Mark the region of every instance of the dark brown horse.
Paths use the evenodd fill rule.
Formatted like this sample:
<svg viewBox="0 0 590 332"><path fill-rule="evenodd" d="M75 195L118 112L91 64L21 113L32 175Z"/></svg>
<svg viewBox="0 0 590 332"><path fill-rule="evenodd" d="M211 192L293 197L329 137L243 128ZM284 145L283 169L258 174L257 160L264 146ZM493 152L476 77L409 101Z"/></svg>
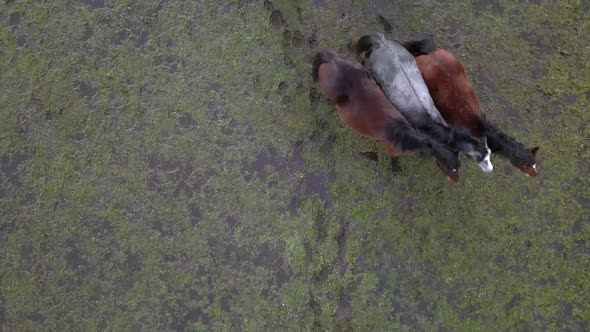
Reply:
<svg viewBox="0 0 590 332"><path fill-rule="evenodd" d="M329 50L324 50L315 57L313 67L314 80L319 82L319 86L323 92L331 101L335 103L340 117L346 126L362 136L380 141L385 145L391 156L396 157L409 150L420 150L435 157L437 164L450 181L455 182L459 181L458 170L460 165L457 155L451 151L443 144L433 140L411 127L404 117L390 102L362 65Z"/></svg>
<svg viewBox="0 0 590 332"><path fill-rule="evenodd" d="M437 47L432 37L422 40L406 42L402 45L416 57L417 63L434 103L445 120L450 124L467 128L474 137L480 138L487 137L487 143L492 152L500 155L510 160L513 165L532 178L538 174L537 166L538 162L537 154L539 147L528 149L509 136L503 133L488 121L477 95L471 83L466 76L464 68L455 56L448 51Z"/></svg>

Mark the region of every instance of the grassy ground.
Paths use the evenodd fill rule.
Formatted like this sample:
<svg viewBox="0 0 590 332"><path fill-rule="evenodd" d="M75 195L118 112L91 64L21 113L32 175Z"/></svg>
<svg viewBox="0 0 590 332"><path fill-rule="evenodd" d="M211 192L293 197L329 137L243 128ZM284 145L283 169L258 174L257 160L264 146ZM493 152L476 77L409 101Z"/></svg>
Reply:
<svg viewBox="0 0 590 332"><path fill-rule="evenodd" d="M588 330L590 326L590 179L590 5L585 1L396 0L384 1L276 0L272 1L2 0L0 12L0 331L77 330L310 330ZM318 92L310 78L310 59L320 48L331 47L347 54L350 40L370 31L385 31L390 38L403 40L433 33L439 44L455 53L465 65L492 121L529 147L541 145L540 177L529 179L498 157L493 158L495 172L487 177L472 163L464 162L461 184L450 185L431 162L415 154L400 159L402 174L392 176L383 147L359 137L343 127L332 106ZM363 151L377 151L378 162L364 159Z"/></svg>

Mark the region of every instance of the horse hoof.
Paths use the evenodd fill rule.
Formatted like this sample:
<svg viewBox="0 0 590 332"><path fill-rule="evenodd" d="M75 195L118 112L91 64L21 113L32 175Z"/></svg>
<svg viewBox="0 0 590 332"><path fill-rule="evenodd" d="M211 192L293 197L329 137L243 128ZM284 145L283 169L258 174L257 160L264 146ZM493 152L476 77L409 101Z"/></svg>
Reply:
<svg viewBox="0 0 590 332"><path fill-rule="evenodd" d="M370 151L366 151L368 152L360 152L360 155L367 160L378 162L378 155L376 152Z"/></svg>
<svg viewBox="0 0 590 332"><path fill-rule="evenodd" d="M399 164L398 159L394 157L391 157L391 163L392 173L395 175L399 174L401 172L401 168Z"/></svg>

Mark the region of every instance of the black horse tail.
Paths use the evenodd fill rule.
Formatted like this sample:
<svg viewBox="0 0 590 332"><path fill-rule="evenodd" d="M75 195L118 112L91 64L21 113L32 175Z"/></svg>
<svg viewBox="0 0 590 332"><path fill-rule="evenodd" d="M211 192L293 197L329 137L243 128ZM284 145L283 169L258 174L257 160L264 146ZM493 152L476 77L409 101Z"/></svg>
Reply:
<svg viewBox="0 0 590 332"><path fill-rule="evenodd" d="M407 50L414 56L427 55L433 52L438 48L436 44L433 36L430 36L424 39L412 41L407 41L401 45Z"/></svg>
<svg viewBox="0 0 590 332"><path fill-rule="evenodd" d="M373 40L371 35L364 35L357 41L355 47L357 55L363 55L367 58L370 57L373 45Z"/></svg>
<svg viewBox="0 0 590 332"><path fill-rule="evenodd" d="M318 52L314 58L313 60L312 71L312 76L315 82L319 81L318 80L319 70L320 65L325 63L329 63L333 57L334 57L335 53L329 50L323 50L319 52Z"/></svg>

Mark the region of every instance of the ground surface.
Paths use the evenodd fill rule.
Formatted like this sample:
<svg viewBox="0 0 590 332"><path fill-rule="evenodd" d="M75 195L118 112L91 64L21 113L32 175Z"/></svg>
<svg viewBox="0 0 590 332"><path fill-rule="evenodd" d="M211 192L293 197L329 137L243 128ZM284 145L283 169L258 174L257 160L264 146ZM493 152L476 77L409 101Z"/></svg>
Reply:
<svg viewBox="0 0 590 332"><path fill-rule="evenodd" d="M439 1L431 0L409 1L276 1L2 0L0 10L0 331L78 330L303 330L588 330L590 326L590 142L590 6L587 1ZM541 145L541 176L530 180L496 155L493 175L483 175L474 163L463 162L461 183L449 184L429 160L414 154L400 159L401 173L393 176L383 148L344 129L331 104L321 97L310 78L310 58L321 48L330 47L346 53L351 39L372 31L385 31L389 37L403 40L433 33L439 44L455 53L464 63L492 121L529 147ZM362 156L365 151L377 151L378 162Z"/></svg>

